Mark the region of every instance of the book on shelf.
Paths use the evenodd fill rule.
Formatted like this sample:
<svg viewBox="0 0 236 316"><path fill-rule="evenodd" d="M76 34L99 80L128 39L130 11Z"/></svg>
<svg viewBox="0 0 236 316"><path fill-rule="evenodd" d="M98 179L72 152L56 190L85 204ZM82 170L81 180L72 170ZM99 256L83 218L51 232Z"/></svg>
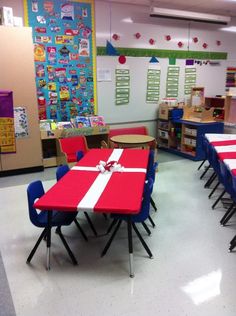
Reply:
<svg viewBox="0 0 236 316"><path fill-rule="evenodd" d="M40 120L39 124L41 132L42 131L50 131L51 129L51 125L53 122L54 121L49 119L47 120Z"/></svg>
<svg viewBox="0 0 236 316"><path fill-rule="evenodd" d="M103 116L91 116L90 119L90 123L92 127L101 126L105 126L105 124Z"/></svg>
<svg viewBox="0 0 236 316"><path fill-rule="evenodd" d="M64 129L73 128L73 126L71 122L69 121L60 121L62 122L58 122L57 125L58 129Z"/></svg>
<svg viewBox="0 0 236 316"><path fill-rule="evenodd" d="M77 116L75 119L75 123L77 128L90 127L91 127L90 121L89 117L83 116Z"/></svg>

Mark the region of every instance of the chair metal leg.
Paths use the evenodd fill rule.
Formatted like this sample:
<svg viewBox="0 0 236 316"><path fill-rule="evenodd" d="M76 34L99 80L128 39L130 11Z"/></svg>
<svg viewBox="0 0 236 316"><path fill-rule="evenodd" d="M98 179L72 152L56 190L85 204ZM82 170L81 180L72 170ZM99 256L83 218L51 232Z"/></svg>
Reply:
<svg viewBox="0 0 236 316"><path fill-rule="evenodd" d="M88 241L88 239L86 235L81 227L79 223L76 219L74 219L74 223L75 223L78 229L83 237L85 241Z"/></svg>
<svg viewBox="0 0 236 316"><path fill-rule="evenodd" d="M145 222L141 222L142 225L146 231L149 236L151 235L151 232Z"/></svg>
<svg viewBox="0 0 236 316"><path fill-rule="evenodd" d="M150 202L155 211L157 211L157 208L155 203L153 199L152 198L151 196L150 198Z"/></svg>
<svg viewBox="0 0 236 316"><path fill-rule="evenodd" d="M230 213L234 206L235 206L235 202L232 202L231 204L222 218L221 217L220 223L221 225L225 225L223 224L225 220Z"/></svg>
<svg viewBox="0 0 236 316"><path fill-rule="evenodd" d="M115 229L113 233L107 243L101 254L101 257L103 257L107 252L116 234L119 229L122 222L122 220L119 220Z"/></svg>
<svg viewBox="0 0 236 316"><path fill-rule="evenodd" d="M71 259L73 264L76 265L78 264L76 259L74 255L66 241L61 231L61 227L58 227L58 234L63 244L67 251L67 252Z"/></svg>
<svg viewBox="0 0 236 316"><path fill-rule="evenodd" d="M230 241L230 245L235 243L236 241L236 234L233 239Z"/></svg>
<svg viewBox="0 0 236 316"><path fill-rule="evenodd" d="M210 168L211 166L210 165L206 167L206 168L200 177L200 179L202 179Z"/></svg>
<svg viewBox="0 0 236 316"><path fill-rule="evenodd" d="M203 165L206 161L206 159L202 161L197 170L200 170Z"/></svg>
<svg viewBox="0 0 236 316"><path fill-rule="evenodd" d="M216 179L217 175L215 172L214 172L208 180L204 186L204 188L209 188L213 181Z"/></svg>
<svg viewBox="0 0 236 316"><path fill-rule="evenodd" d="M118 220L117 219L113 219L113 221L112 222L108 228L107 232L105 233L108 234L111 232L111 231L113 227L117 222Z"/></svg>
<svg viewBox="0 0 236 316"><path fill-rule="evenodd" d="M234 202L233 205L231 205L226 213L223 217L220 222L222 226L226 225L227 223L236 212L236 208Z"/></svg>
<svg viewBox="0 0 236 316"><path fill-rule="evenodd" d="M40 243L44 237L45 235L46 237L47 229L48 228L44 228L44 229L40 235L34 247L30 253L27 259L26 263L30 263Z"/></svg>
<svg viewBox="0 0 236 316"><path fill-rule="evenodd" d="M220 182L218 181L214 188L213 188L211 192L208 196L208 198L212 198L211 197L220 184Z"/></svg>
<svg viewBox="0 0 236 316"><path fill-rule="evenodd" d="M213 205L212 204L212 209L216 208L215 207L224 195L226 193L225 189L220 195Z"/></svg>
<svg viewBox="0 0 236 316"><path fill-rule="evenodd" d="M229 249L230 253L236 246L236 236L233 236L235 237L231 240Z"/></svg>
<svg viewBox="0 0 236 316"><path fill-rule="evenodd" d="M132 225L131 216L128 216L127 223L128 240L129 256L129 263L130 273L130 277L132 278L134 277L134 273L133 256L133 250L132 233Z"/></svg>
<svg viewBox="0 0 236 316"><path fill-rule="evenodd" d="M89 216L87 212L84 212L84 214L87 220L89 225L95 236L97 236L97 232L92 222L90 217Z"/></svg>
<svg viewBox="0 0 236 316"><path fill-rule="evenodd" d="M153 228L155 228L156 225L152 219L150 215L149 214L148 218Z"/></svg>
<svg viewBox="0 0 236 316"><path fill-rule="evenodd" d="M153 256L149 248L142 237L135 224L133 222L132 224L133 228L138 237L142 244L148 254L150 258L153 258Z"/></svg>
<svg viewBox="0 0 236 316"><path fill-rule="evenodd" d="M103 213L103 218L104 216L105 220L108 220L108 217L106 213Z"/></svg>
<svg viewBox="0 0 236 316"><path fill-rule="evenodd" d="M46 244L47 242L47 247L46 264L46 269L49 270L50 270L50 259L51 243L51 227L52 215L52 211L48 211L47 220L47 231L46 235L47 237Z"/></svg>

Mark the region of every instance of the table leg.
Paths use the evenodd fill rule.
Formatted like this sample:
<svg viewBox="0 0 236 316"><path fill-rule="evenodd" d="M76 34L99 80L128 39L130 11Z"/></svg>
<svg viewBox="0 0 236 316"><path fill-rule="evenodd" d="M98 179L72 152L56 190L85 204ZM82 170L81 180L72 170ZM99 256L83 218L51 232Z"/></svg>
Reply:
<svg viewBox="0 0 236 316"><path fill-rule="evenodd" d="M52 215L52 211L48 211L48 215L47 232L47 246L46 263L46 269L49 270L50 270L50 255L51 239L51 227Z"/></svg>
<svg viewBox="0 0 236 316"><path fill-rule="evenodd" d="M132 234L132 229L131 216L128 216L127 224L128 234L128 241L129 253L129 257L130 273L130 277L133 278L134 276L133 259L133 251Z"/></svg>

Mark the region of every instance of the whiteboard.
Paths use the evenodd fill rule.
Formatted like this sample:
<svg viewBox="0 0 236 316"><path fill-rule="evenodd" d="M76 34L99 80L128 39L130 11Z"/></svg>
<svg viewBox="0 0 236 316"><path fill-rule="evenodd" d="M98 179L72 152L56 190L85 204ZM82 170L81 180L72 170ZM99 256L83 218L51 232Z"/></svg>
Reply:
<svg viewBox="0 0 236 316"><path fill-rule="evenodd" d="M98 104L98 114L104 116L105 120L108 124L113 123L125 123L155 120L157 117L158 106L162 98L166 97L166 83L167 71L169 60L166 58L159 59L159 63L161 70L160 99L158 103L146 103L147 77L147 71L151 57L126 57L126 64L130 71L130 102L126 105L115 105L115 69L119 64L117 56L97 56L97 68L102 70L102 68L111 70L111 81L101 82L97 82ZM205 96L214 96L218 94L225 94L224 88L225 86L226 74L225 70L227 65L227 61L221 61L219 66L202 65L202 66L196 64L197 78L196 85L205 87ZM184 101L185 97L184 92L185 60L177 59L175 65L180 66L179 85L179 90L178 101Z"/></svg>

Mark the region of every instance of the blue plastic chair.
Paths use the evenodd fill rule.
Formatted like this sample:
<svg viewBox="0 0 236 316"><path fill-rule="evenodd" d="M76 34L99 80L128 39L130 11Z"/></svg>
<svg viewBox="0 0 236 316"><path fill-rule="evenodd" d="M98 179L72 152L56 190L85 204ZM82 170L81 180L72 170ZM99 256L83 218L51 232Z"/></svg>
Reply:
<svg viewBox="0 0 236 316"><path fill-rule="evenodd" d="M33 182L28 185L27 192L28 204L29 216L32 223L34 225L37 227L44 228L42 232L30 254L27 259L27 263L30 263L40 243L44 237L47 237L48 213L50 211L41 211L38 213L34 206L34 202L45 194L42 182L38 180ZM76 260L63 235L61 231L61 226L67 226L71 224L76 218L77 212L71 212L51 211L52 213L51 227L57 227L57 232L71 259L73 264L77 264L77 260Z"/></svg>
<svg viewBox="0 0 236 316"><path fill-rule="evenodd" d="M58 182L70 169L68 165L61 165L60 167L59 165L56 171L56 178ZM95 236L97 236L97 232L87 212L84 212L84 213L89 225ZM83 236L86 241L87 239L87 237L83 231L77 220L75 219L74 221L79 230ZM83 157L79 154L80 157L82 158Z"/></svg>
<svg viewBox="0 0 236 316"><path fill-rule="evenodd" d="M137 228L136 223L140 223L143 224L143 222L147 219L149 215L150 205L150 199L153 186L153 181L150 177L146 182L144 188L143 198L141 207L140 212L136 215L113 214L110 216L114 219L108 230L112 230L110 228L117 224L114 230L103 251L102 252L101 256L104 256L107 252L116 234L119 229L122 222L122 221L126 221L127 223L130 219L132 227L137 235L143 246L151 259L153 256L149 248L145 242ZM129 227L128 229L128 235L129 243L131 242L129 238Z"/></svg>

